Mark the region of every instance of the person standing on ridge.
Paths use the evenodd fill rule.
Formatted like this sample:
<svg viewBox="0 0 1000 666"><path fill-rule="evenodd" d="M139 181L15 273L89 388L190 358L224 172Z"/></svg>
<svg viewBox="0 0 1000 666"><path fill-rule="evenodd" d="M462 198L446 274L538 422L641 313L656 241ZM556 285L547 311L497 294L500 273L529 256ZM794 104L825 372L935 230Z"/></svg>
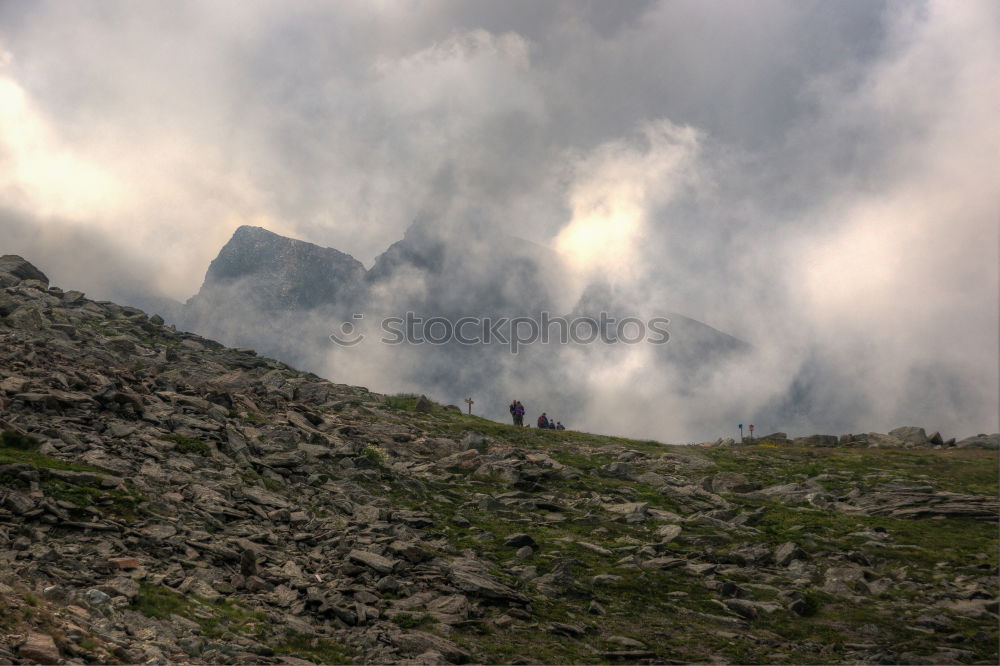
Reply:
<svg viewBox="0 0 1000 666"><path fill-rule="evenodd" d="M548 428L548 420L546 415L547 414L543 412L538 418L537 423L537 428Z"/></svg>
<svg viewBox="0 0 1000 666"><path fill-rule="evenodd" d="M523 420L525 409L519 401L515 401L515 410L514 414L515 418L515 425L522 426L524 425Z"/></svg>
<svg viewBox="0 0 1000 666"><path fill-rule="evenodd" d="M517 417L516 413L517 401L513 400L509 407L509 411L511 415L514 425L517 425Z"/></svg>

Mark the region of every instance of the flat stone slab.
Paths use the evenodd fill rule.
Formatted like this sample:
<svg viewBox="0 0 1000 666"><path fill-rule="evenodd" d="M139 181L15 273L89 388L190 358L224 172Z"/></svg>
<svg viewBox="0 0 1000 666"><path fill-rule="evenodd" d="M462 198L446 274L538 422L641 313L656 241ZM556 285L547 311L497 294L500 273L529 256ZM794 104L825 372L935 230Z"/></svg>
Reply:
<svg viewBox="0 0 1000 666"><path fill-rule="evenodd" d="M392 572L399 565L399 560L393 560L371 552L359 550L351 550L348 554L347 559L353 562L367 566L380 573L387 574Z"/></svg>

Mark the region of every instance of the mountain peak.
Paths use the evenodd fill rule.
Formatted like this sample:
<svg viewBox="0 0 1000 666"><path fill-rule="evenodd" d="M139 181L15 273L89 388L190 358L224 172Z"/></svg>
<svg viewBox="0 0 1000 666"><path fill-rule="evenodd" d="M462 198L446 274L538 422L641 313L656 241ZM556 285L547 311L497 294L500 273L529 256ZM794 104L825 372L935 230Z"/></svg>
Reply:
<svg viewBox="0 0 1000 666"><path fill-rule="evenodd" d="M202 289L194 299L205 300L218 287L238 286L245 296L265 310L309 309L330 303L344 296L345 291L353 292L362 282L365 272L363 265L351 256L338 250L283 236L261 227L245 225L237 228L233 235L209 266Z"/></svg>

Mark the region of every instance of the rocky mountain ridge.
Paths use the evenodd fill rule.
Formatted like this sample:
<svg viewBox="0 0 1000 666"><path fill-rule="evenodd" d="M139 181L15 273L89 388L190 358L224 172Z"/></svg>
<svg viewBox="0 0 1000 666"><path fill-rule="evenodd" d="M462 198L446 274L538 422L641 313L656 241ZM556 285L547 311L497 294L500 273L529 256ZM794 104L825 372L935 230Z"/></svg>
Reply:
<svg viewBox="0 0 1000 666"><path fill-rule="evenodd" d="M996 663L998 617L996 434L949 443L914 427L888 433L788 440L776 433L749 445L726 441L687 446L500 425L417 396L388 396L328 381L269 359L166 326L159 317L50 286L43 273L19 257L3 256L0 267L0 663Z"/></svg>

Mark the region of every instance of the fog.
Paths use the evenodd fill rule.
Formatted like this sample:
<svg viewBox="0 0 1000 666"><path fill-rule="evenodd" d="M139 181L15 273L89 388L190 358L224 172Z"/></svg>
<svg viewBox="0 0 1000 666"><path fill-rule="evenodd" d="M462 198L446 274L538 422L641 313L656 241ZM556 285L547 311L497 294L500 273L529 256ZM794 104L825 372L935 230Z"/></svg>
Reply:
<svg viewBox="0 0 1000 666"><path fill-rule="evenodd" d="M388 392L417 391L454 404L474 393L480 413L504 419L507 400L522 398L532 418L545 409L573 427L673 441L694 441L732 434L738 422L791 433L883 431L909 423L957 437L1000 430L1000 339L998 307L1000 104L1000 7L994 2L865 2L247 2L0 2L0 252L25 255L61 286L120 301L186 300L199 290L208 264L239 225L249 224L352 254L368 267L417 220L456 257L429 291L426 275L407 275L381 288L372 310L386 314L413 303L457 309L464 284L494 285L496 298L479 297L483 311L519 299L568 313L595 282L612 290L617 308L642 316L681 313L748 342L753 351L682 376L659 366L650 347L535 348L517 356L461 354L462 372L443 381L434 373L449 358L375 344L341 350L310 334L287 349L319 375ZM496 232L522 240L547 256L544 294L523 294L515 276L496 273L485 238ZM221 317L211 334L234 340L254 322ZM312 332L333 323L312 312L297 325ZM297 323L259 321L261 336Z"/></svg>

